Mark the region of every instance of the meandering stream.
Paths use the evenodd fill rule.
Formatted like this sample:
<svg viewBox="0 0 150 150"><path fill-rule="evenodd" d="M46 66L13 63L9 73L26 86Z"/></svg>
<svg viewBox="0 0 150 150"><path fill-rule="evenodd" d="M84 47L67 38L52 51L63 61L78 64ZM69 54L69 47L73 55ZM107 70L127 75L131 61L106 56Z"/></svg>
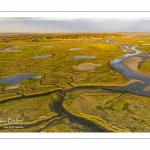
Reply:
<svg viewBox="0 0 150 150"><path fill-rule="evenodd" d="M150 77L144 73L142 74L139 72L135 72L123 66L120 62L130 57L136 56L142 53L141 51L136 48L138 46L133 46L131 47L130 48L132 50L136 52L133 54L128 53L124 56L110 62L111 67L122 74L125 78L135 79L137 80L137 82L131 83L126 86L94 86L88 87L84 86L79 88L71 88L67 90L63 90L59 99L59 102L56 103L55 107L57 111L60 115L65 115L70 118L73 118L75 122L76 121L82 124L87 125L94 127L96 133L97 132L111 132L104 128L105 127L100 126L93 122L81 117L77 117L66 110L64 109L62 104L67 93L70 92L77 90L90 89L105 89L109 90L117 89L123 91L129 92L130 93L134 93L147 96L150 96L150 92L144 91L142 90L149 85L150 85ZM145 60L149 58L149 54L147 54L147 58L142 61L141 63L145 61ZM125 45L123 46L127 49L129 49L129 48L127 45ZM111 41L110 44L116 44ZM141 82L138 82L138 80L141 81ZM141 83L142 81L144 83ZM138 66L140 65L139 63ZM109 42L108 40L107 42Z"/></svg>
<svg viewBox="0 0 150 150"><path fill-rule="evenodd" d="M110 63L111 67L122 74L126 79L128 79L133 80L131 79L137 80L136 82L128 84L127 86L90 86L85 86L78 88L73 87L69 89L60 91L60 95L58 99L54 104L56 112L60 115L64 117L66 117L70 120L81 123L82 124L90 127L96 132L111 132L109 131L103 127L93 122L82 117L74 116L76 115L72 114L66 110L63 106L63 102L67 93L72 92L76 90L91 89L106 89L110 90L117 89L123 91L129 92L130 93L134 93L147 96L150 96L150 92L144 90L146 87L150 85L150 76L149 76L146 74L139 72L131 70L133 69L128 68L121 64L121 62L130 58L130 61L134 61L133 57L139 57L137 56L143 53L141 51L137 49L137 46L132 46L124 45L124 48L126 48L126 53L127 52L128 52L127 50L130 49L136 52L133 54L127 53L122 57L115 59L117 60L112 60ZM139 63L138 61L138 66L144 61L149 58L149 54L144 54L148 56ZM111 40L110 44L119 44L115 42L113 43ZM109 43L109 40L105 41Z"/></svg>
<svg viewBox="0 0 150 150"><path fill-rule="evenodd" d="M144 91L144 87L145 88L150 85L150 76L139 71L138 72L136 71L130 70L132 69L127 68L120 63L118 62L120 62L130 57L131 57L131 61L132 59L133 57L131 56L136 56L137 58L137 55L142 53L141 51L136 49L137 46L133 46L130 48L136 52L133 54L127 54L124 56L115 60L111 61L110 64L112 67L113 68L117 71L121 73L126 79L128 79L133 80L131 79L137 80L137 82L129 84L129 85L121 87L115 87L121 90L129 92L138 94L148 96L150 96L150 92ZM143 62L149 58L149 54L147 54L147 58L144 59L137 65L140 66L142 62ZM127 48L129 47L125 45L126 49ZM132 63L132 61L128 62L131 63Z"/></svg>

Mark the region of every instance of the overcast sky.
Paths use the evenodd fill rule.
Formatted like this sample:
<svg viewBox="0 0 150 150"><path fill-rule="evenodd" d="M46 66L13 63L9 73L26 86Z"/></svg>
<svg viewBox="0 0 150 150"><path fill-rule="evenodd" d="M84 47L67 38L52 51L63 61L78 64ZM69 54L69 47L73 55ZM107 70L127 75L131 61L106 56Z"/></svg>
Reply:
<svg viewBox="0 0 150 150"><path fill-rule="evenodd" d="M51 18L45 17L47 18L39 17L22 17L24 18L14 17L9 18L7 17L1 17L0 20L0 31L1 33L8 32L45 32L53 33L66 32L150 32L150 17L127 17L129 18L123 17L115 17L117 18L109 17L102 17L98 18L88 17L80 18L82 17L64 18Z"/></svg>

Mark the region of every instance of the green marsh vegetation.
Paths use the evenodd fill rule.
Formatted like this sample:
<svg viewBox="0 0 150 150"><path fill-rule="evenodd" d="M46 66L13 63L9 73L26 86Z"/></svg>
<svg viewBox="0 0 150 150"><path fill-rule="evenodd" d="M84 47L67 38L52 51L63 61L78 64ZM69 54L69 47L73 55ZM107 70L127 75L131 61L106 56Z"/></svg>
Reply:
<svg viewBox="0 0 150 150"><path fill-rule="evenodd" d="M55 102L59 100L62 91L73 87L88 86L97 86L106 85L120 86L127 85L128 81L118 72L111 68L109 62L124 55L118 44L112 44L106 43L106 40L113 40L116 42L134 45L139 45L138 49L149 52L150 50L150 46L144 46L142 42L138 41L145 41L144 43L150 43L150 38L137 35L130 38L123 38L124 34L116 34L112 33L108 34L91 34L0 34L0 49L2 49L11 46L14 51L16 46L18 50L23 50L20 52L11 53L6 51L0 53L0 80L13 75L23 73L36 73L40 75L36 78L28 79L17 85L7 85L0 83L0 119L7 120L8 117L15 118L23 118L23 122L19 123L25 128L19 129L3 129L4 124L0 124L0 131L5 132L90 132L95 130L72 120L66 116L62 116L56 111ZM68 92L62 104L63 107L72 114L76 116L85 118L102 126L109 130L116 132L143 132L150 131L150 123L148 119L149 113L149 97L140 96L133 94L121 93L120 91L98 90L79 90L72 92ZM99 65L98 67L92 70L84 71L79 71L74 68L83 63L91 63ZM140 66L140 70L144 72L150 73L149 59ZM95 56L95 59L73 59L72 56ZM44 55L50 55L50 57L38 59L30 58L36 56L41 56ZM82 48L82 50L69 50L72 48ZM43 46L53 46L46 48Z"/></svg>
<svg viewBox="0 0 150 150"><path fill-rule="evenodd" d="M150 130L150 122L148 118L149 118L150 114L150 99L149 97L141 96L135 94L123 93L115 91L101 90L78 90L73 92L72 92L67 95L64 102L63 103L64 107L70 112L76 116L80 116L81 117L86 118L102 126L111 131L118 132L149 132ZM72 95L73 99L73 100L70 104L70 95Z"/></svg>

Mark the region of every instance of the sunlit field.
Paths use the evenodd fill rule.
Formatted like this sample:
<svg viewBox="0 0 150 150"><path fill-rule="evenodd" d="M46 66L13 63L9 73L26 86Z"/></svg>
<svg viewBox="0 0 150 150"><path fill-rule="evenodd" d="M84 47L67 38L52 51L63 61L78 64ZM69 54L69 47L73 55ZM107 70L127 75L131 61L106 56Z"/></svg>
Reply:
<svg viewBox="0 0 150 150"><path fill-rule="evenodd" d="M150 113L150 109L149 104L150 98L145 96L125 92L115 89L103 89L99 86L125 86L129 84L129 81L120 73L111 67L110 62L125 55L125 53L122 48L122 44L133 45L138 45L137 48L141 51L150 53L150 34L139 33L115 33L83 34L77 33L79 34L0 34L0 90L0 132L106 132L150 132L150 123L149 119ZM150 60L148 59L139 66L139 70L149 75L150 75ZM29 78L20 81L16 78L12 79L11 77L19 74L37 74L37 77ZM10 80L16 80L17 84L12 84ZM4 78L9 78L6 83L2 82ZM94 87L99 87L99 89L94 89ZM87 66L93 64L96 66ZM112 41L112 43L107 41L107 40ZM126 37L130 35L133 37Z"/></svg>

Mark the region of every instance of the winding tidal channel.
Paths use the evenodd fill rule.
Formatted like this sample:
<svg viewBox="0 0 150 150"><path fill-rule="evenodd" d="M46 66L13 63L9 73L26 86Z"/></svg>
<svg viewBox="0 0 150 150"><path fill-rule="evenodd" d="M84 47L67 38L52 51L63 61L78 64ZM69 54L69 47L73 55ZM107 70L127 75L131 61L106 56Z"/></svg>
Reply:
<svg viewBox="0 0 150 150"><path fill-rule="evenodd" d="M101 89L114 90L118 90L126 92L133 93L146 96L150 96L150 76L138 70L139 66L150 57L148 53L144 52L141 52L141 51L137 49L137 44L136 46L130 45L121 44L107 40L106 41L107 43L112 44L116 44L121 45L124 50L123 50L125 53L125 55L117 59L110 62L111 67L123 75L129 82L130 83L126 86L87 86L73 87L69 89L64 90L60 90L57 92L60 92L60 95L58 99L54 104L55 110L58 114L59 115L63 117L67 117L69 120L80 123L81 124L89 127L92 128L93 131L98 132L112 132L93 122L82 117L76 116L73 114L72 114L63 107L63 103L66 95L67 94L76 90L93 89ZM48 93L46 94L50 94L52 93Z"/></svg>
<svg viewBox="0 0 150 150"><path fill-rule="evenodd" d="M110 62L110 64L114 69L122 74L125 78L131 82L129 85L120 87L114 87L120 90L128 92L137 94L146 96L150 96L150 92L148 91L150 84L150 76L138 70L139 66L150 57L148 53L144 52L142 52L136 49L137 46L133 46L129 47L125 45L124 46L125 48L130 49L136 52L132 54L127 54L124 56L120 58Z"/></svg>
<svg viewBox="0 0 150 150"><path fill-rule="evenodd" d="M81 117L78 117L72 114L66 110L65 109L63 106L63 102L65 97L68 92L72 92L76 90L91 89L97 89L118 90L126 92L133 93L146 96L150 96L150 92L146 90L150 85L150 76L138 70L139 66L150 57L148 53L144 52L142 52L136 48L137 46L126 45L122 45L122 46L125 50L123 51L126 52L126 55L110 62L111 67L122 74L130 83L126 86L95 86L87 87L85 86L77 88L72 88L65 90L62 91L58 101L55 105L56 110L59 115L65 116L74 120L75 121L85 125L91 127L96 131L94 132L112 132L93 122ZM111 42L110 44L117 44L119 43L115 43ZM108 43L110 42L108 41L107 41Z"/></svg>
<svg viewBox="0 0 150 150"><path fill-rule="evenodd" d="M146 89L150 89L150 76L138 70L139 66L150 57L148 53L144 52L141 52L141 51L137 49L137 45L135 46L129 45L125 45L123 44L122 46L126 55L123 56L117 59L110 62L111 67L122 74L130 83L126 86L96 86L86 87L86 86L78 88L73 88L66 90L62 91L59 101L55 106L56 106L56 109L60 115L64 115L67 117L71 118L75 121L82 123L82 124L90 126L95 129L95 132L111 132L101 127L95 123L86 119L77 117L73 115L69 112L64 109L62 105L62 104L67 93L70 92L77 90L90 89L107 89L114 90L114 89L126 92L133 93L146 96L150 96L150 92ZM117 44L119 43L115 43L107 41L110 44Z"/></svg>

